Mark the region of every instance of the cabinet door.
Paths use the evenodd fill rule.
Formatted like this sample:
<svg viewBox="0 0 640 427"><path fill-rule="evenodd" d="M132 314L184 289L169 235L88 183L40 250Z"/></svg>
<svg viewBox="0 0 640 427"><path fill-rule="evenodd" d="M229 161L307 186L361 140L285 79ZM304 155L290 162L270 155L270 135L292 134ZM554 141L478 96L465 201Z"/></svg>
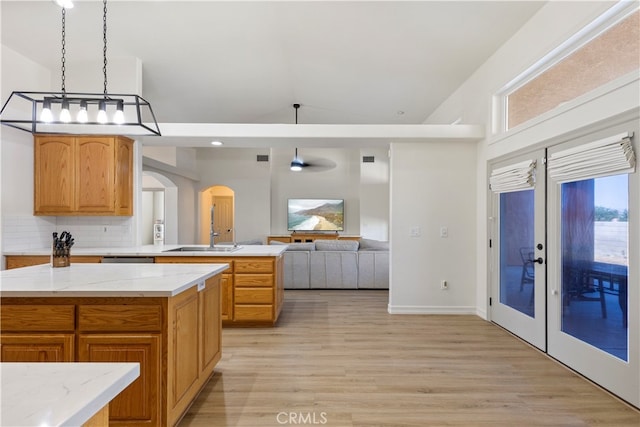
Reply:
<svg viewBox="0 0 640 427"><path fill-rule="evenodd" d="M57 136L40 136L35 138L34 147L34 215L65 213L73 212L74 207L74 182L75 178L74 151L73 138Z"/></svg>
<svg viewBox="0 0 640 427"><path fill-rule="evenodd" d="M220 357L221 343L221 318L220 277L216 276L207 280L205 288L199 294L201 344L200 351L201 355L200 360L200 369L202 376L207 377L213 372L213 368Z"/></svg>
<svg viewBox="0 0 640 427"><path fill-rule="evenodd" d="M0 362L70 362L74 361L74 334L2 334L0 337Z"/></svg>
<svg viewBox="0 0 640 427"><path fill-rule="evenodd" d="M170 418L174 417L173 413L182 413L182 409L187 407L190 401L189 392L198 379L200 370L198 361L199 337L198 326L199 322L198 301L198 292L194 287L170 299L168 310L169 340L168 357L168 407L172 414Z"/></svg>
<svg viewBox="0 0 640 427"><path fill-rule="evenodd" d="M222 274L221 283L221 320L233 320L233 275L229 274Z"/></svg>
<svg viewBox="0 0 640 427"><path fill-rule="evenodd" d="M136 362L140 364L140 376L116 397L111 402L109 407L110 425L142 426L159 425L164 425L161 414L161 355L160 350L161 338L160 334L145 334L141 333L136 335L126 334L80 334L78 342L78 362Z"/></svg>
<svg viewBox="0 0 640 427"><path fill-rule="evenodd" d="M103 213L113 213L115 205L115 178L114 174L115 168L115 138L103 137L78 137L76 141L76 211L80 212Z"/></svg>
<svg viewBox="0 0 640 427"><path fill-rule="evenodd" d="M116 159L115 182L115 215L133 215L133 141L119 136L116 141Z"/></svg>

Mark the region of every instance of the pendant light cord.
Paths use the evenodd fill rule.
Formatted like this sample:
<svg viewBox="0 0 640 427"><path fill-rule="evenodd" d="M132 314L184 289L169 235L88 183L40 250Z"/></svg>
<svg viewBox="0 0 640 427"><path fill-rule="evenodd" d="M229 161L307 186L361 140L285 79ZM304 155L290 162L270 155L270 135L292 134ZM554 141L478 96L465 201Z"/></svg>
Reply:
<svg viewBox="0 0 640 427"><path fill-rule="evenodd" d="M103 65L104 87L104 92L105 100L107 97L107 0L103 0Z"/></svg>
<svg viewBox="0 0 640 427"><path fill-rule="evenodd" d="M62 30L61 34L62 38L61 45L62 46L61 51L62 56L61 57L61 91L64 97L66 92L65 79L65 74L66 68L65 64L66 60L65 56L66 52L66 10L63 6L62 11L62 24L61 26Z"/></svg>

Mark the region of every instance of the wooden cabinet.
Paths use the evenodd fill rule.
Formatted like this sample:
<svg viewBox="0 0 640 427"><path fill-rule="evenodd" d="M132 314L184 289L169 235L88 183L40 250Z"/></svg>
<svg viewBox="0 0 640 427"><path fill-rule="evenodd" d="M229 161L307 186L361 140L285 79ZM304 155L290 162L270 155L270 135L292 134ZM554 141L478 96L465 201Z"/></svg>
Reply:
<svg viewBox="0 0 640 427"><path fill-rule="evenodd" d="M221 282L221 317L223 321L228 321L233 319L233 274L228 274L226 273L222 275Z"/></svg>
<svg viewBox="0 0 640 427"><path fill-rule="evenodd" d="M0 336L0 360L3 362L70 362L74 361L74 334L53 334L49 333L27 334L10 334L2 333Z"/></svg>
<svg viewBox="0 0 640 427"><path fill-rule="evenodd" d="M75 311L74 306L69 304L23 305L3 304L0 314L0 324L2 328L2 333L0 337L0 361L5 362L67 362L74 361L75 354L74 347L74 339Z"/></svg>
<svg viewBox="0 0 640 427"><path fill-rule="evenodd" d="M175 423L188 408L197 393L213 372L213 368L221 356L220 285L220 277L214 277L203 284L190 289L171 299L169 303L168 316L168 321L172 331L168 339L168 367L173 374L168 377L168 396L169 420L170 424ZM192 331L198 331L197 335Z"/></svg>
<svg viewBox="0 0 640 427"><path fill-rule="evenodd" d="M78 362L136 362L140 364L140 376L109 403L109 409L110 425L135 426L163 425L161 421L162 378L161 373L161 335L157 333L118 334L106 333L81 333L78 337Z"/></svg>
<svg viewBox="0 0 640 427"><path fill-rule="evenodd" d="M118 136L80 136L58 135L36 135L34 141L34 215L133 215L133 141L127 138Z"/></svg>
<svg viewBox="0 0 640 427"><path fill-rule="evenodd" d="M47 264L51 262L50 256L41 255L35 256L14 256L13 255L5 257L6 265L6 270L10 269L30 266L43 264ZM70 260L71 264L78 263L99 263L103 260L101 256L74 256L72 255Z"/></svg>
<svg viewBox="0 0 640 427"><path fill-rule="evenodd" d="M172 331L168 343L169 350L168 367L176 374L169 377L168 390L168 406L171 411L178 411L187 399L185 395L198 379L199 372L198 359L199 337L194 331L198 331L198 293L194 287L172 299L169 308L169 326Z"/></svg>
<svg viewBox="0 0 640 427"><path fill-rule="evenodd" d="M206 281L206 288L199 293L199 323L201 330L200 357L200 372L206 374L212 372L215 365L221 356L222 345L221 338L221 293L217 291L216 287L220 288L222 283L221 278L217 284L217 278L213 278Z"/></svg>
<svg viewBox="0 0 640 427"><path fill-rule="evenodd" d="M222 275L221 292L221 316L223 325L250 326L271 326L275 324L280 314L284 298L284 291L282 275L283 268L282 257L265 256L261 257L248 257L244 256L230 257L193 256L183 257L162 256L154 258L156 263L226 263L231 267Z"/></svg>
<svg viewBox="0 0 640 427"><path fill-rule="evenodd" d="M0 299L0 362L136 362L140 364L140 376L109 403L109 426L175 426L213 373L214 368L221 356L221 275L216 275L205 282L192 287L173 297L58 297L52 298L4 297Z"/></svg>

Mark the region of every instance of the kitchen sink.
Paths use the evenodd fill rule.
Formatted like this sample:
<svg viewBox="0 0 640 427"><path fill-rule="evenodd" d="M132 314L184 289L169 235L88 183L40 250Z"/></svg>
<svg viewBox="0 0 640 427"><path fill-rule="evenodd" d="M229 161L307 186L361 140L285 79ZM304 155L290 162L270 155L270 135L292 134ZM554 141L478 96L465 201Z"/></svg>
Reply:
<svg viewBox="0 0 640 427"><path fill-rule="evenodd" d="M234 252L241 249L241 246L216 246L212 247L196 246L186 246L177 248L163 251L164 252L228 252Z"/></svg>

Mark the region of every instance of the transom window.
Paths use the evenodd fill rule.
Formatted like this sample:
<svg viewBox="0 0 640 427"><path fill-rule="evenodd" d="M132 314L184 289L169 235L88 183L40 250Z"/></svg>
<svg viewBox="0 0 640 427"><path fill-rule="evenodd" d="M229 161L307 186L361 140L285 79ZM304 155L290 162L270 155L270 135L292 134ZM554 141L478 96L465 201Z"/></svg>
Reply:
<svg viewBox="0 0 640 427"><path fill-rule="evenodd" d="M567 55L558 54L553 65L549 66L549 60L539 66L539 71L547 67L544 71L536 73L531 70L523 74L536 75L528 80L522 75L523 84L513 86L504 93L504 130L508 130L627 74L640 69L640 11L637 10Z"/></svg>

